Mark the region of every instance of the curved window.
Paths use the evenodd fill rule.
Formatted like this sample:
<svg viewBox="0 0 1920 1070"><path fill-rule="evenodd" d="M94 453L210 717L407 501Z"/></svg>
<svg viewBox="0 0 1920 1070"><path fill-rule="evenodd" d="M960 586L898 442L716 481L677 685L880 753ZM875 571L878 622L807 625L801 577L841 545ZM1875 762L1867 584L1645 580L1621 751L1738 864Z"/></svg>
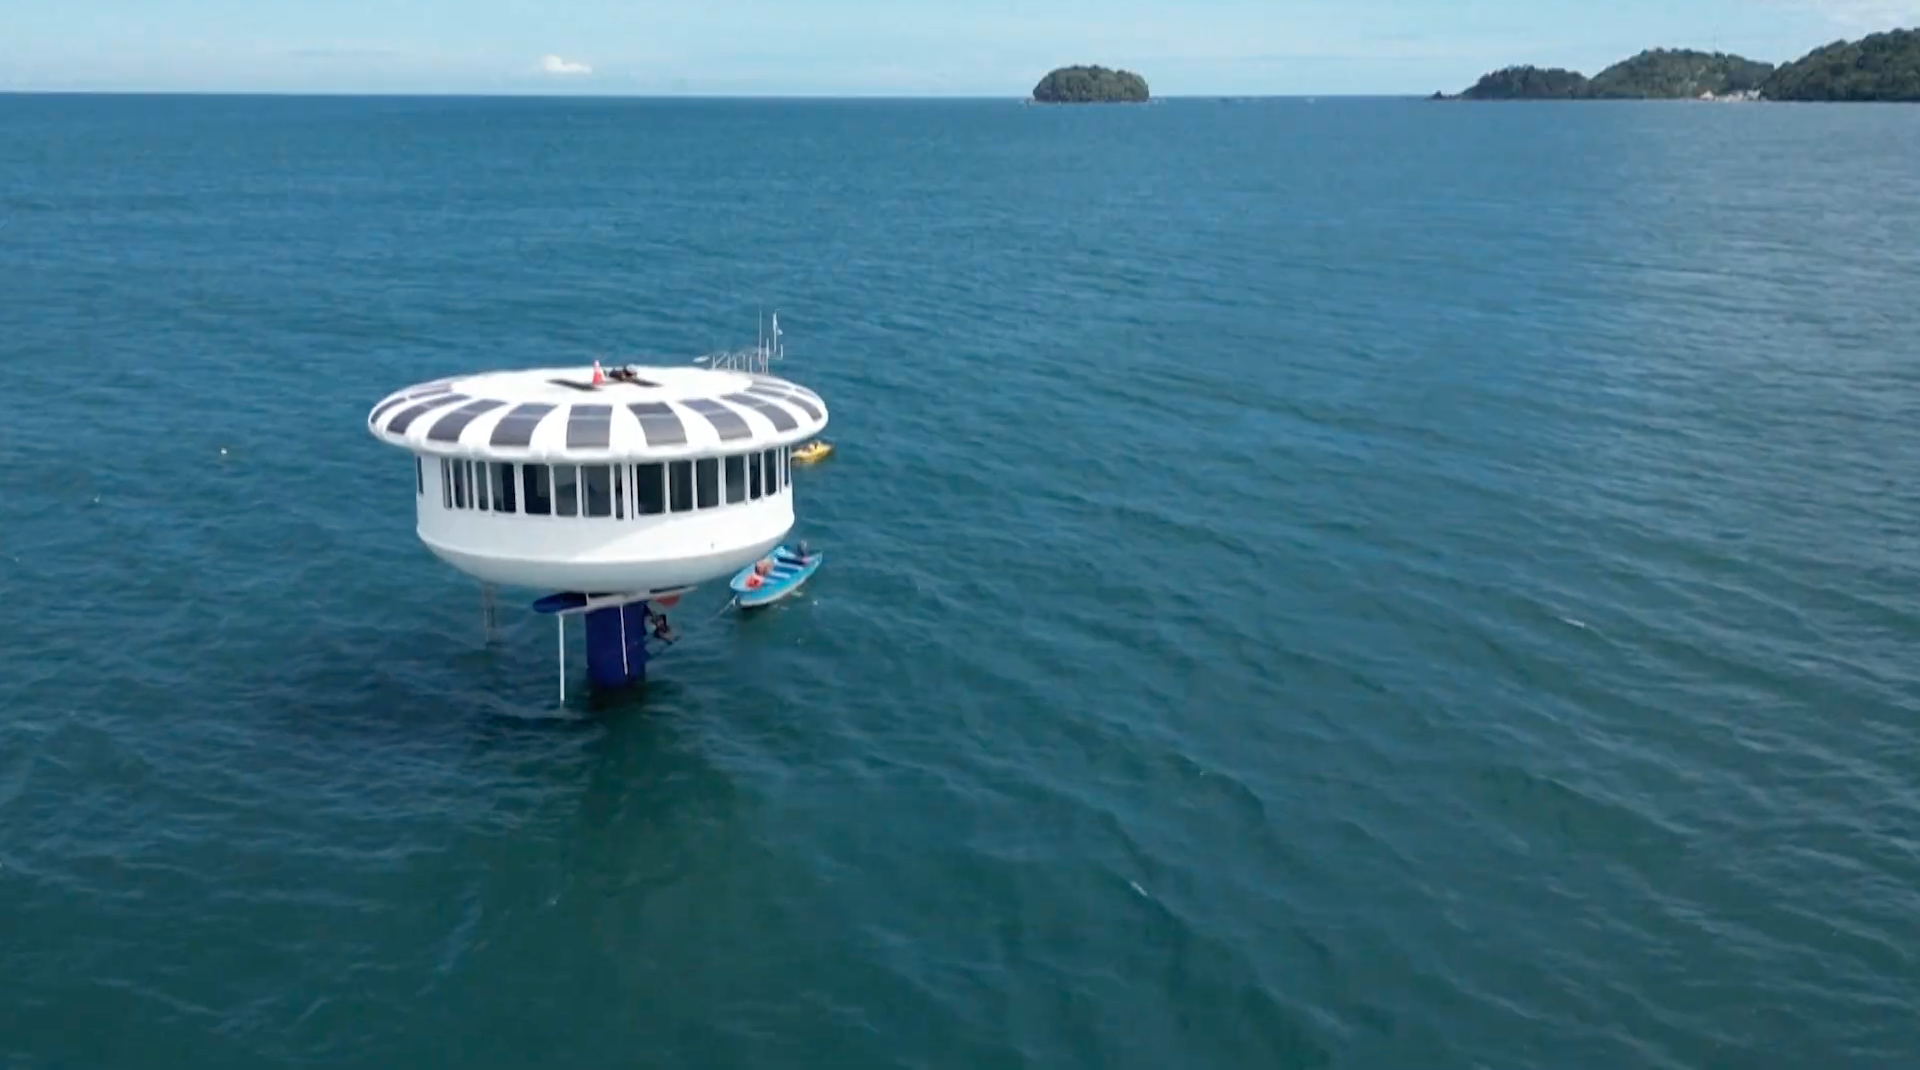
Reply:
<svg viewBox="0 0 1920 1070"><path fill-rule="evenodd" d="M550 515L552 511L552 493L550 468L546 465L527 464L522 466L523 476L523 488L525 492L525 512L529 515Z"/></svg>
<svg viewBox="0 0 1920 1070"><path fill-rule="evenodd" d="M636 486L635 490L636 514L642 516L656 515L666 512L665 471L664 465L657 463L635 465Z"/></svg>
<svg viewBox="0 0 1920 1070"><path fill-rule="evenodd" d="M697 506L701 509L717 508L720 503L719 472L719 460L715 458L704 458L696 461Z"/></svg>
<svg viewBox="0 0 1920 1070"><path fill-rule="evenodd" d="M487 467L489 471L489 483L494 511L506 513L516 512L516 479L515 466L510 463L489 463Z"/></svg>
<svg viewBox="0 0 1920 1070"><path fill-rule="evenodd" d="M744 458L740 455L731 455L725 458L725 503L736 504L746 500L746 480Z"/></svg>
<svg viewBox="0 0 1920 1070"><path fill-rule="evenodd" d="M629 519L707 510L759 501L782 493L789 484L789 448L777 448L688 460L622 465L525 464L440 458L438 480L443 509L535 516ZM427 495L424 460L416 456L416 494Z"/></svg>
<svg viewBox="0 0 1920 1070"><path fill-rule="evenodd" d="M692 463L688 461L676 461L669 465L670 500L673 513L693 511L694 501Z"/></svg>
<svg viewBox="0 0 1920 1070"><path fill-rule="evenodd" d="M612 490L611 469L604 465L591 465L579 467L579 479L583 506L582 515L590 517L609 517L612 513Z"/></svg>
<svg viewBox="0 0 1920 1070"><path fill-rule="evenodd" d="M552 477L554 508L554 515L571 517L579 515L578 477L578 467L574 465L553 465L552 470Z"/></svg>

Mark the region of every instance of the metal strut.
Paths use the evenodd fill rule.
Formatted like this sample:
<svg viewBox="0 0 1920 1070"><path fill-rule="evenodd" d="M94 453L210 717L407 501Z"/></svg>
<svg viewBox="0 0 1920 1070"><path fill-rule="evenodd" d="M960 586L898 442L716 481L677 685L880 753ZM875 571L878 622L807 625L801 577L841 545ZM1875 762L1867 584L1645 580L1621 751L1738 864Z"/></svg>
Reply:
<svg viewBox="0 0 1920 1070"><path fill-rule="evenodd" d="M565 618L577 614L585 619L588 672L594 688L614 688L642 682L653 651L648 630L654 616L651 604L653 597L677 598L694 588L685 586L643 593L599 596L570 591L547 595L535 601L534 611L555 615L560 702L566 703L566 649ZM731 598L719 613L736 604ZM665 638L664 645L671 645L674 640Z"/></svg>

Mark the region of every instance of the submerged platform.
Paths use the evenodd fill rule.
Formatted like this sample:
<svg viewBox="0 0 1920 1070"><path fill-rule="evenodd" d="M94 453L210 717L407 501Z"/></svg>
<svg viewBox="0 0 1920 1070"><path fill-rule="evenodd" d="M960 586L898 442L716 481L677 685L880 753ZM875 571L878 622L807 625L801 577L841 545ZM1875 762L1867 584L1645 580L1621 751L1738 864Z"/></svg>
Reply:
<svg viewBox="0 0 1920 1070"><path fill-rule="evenodd" d="M566 617L583 616L590 685L599 690L615 690L644 682L651 655L650 640L670 644L673 640L671 629L664 629L664 611L690 589L686 587L635 594L615 595L593 595L580 592L558 592L541 597L531 605L535 612L552 615L556 618L561 699L564 703L566 692Z"/></svg>

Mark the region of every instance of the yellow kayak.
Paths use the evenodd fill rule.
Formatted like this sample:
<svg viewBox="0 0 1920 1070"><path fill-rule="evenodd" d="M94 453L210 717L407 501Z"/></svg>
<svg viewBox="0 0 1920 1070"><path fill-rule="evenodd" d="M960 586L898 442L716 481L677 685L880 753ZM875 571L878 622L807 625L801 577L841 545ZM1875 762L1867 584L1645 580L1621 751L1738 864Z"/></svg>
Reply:
<svg viewBox="0 0 1920 1070"><path fill-rule="evenodd" d="M818 460L828 455L832 450L832 445L820 440L815 440L793 450L792 457L795 461L810 462Z"/></svg>

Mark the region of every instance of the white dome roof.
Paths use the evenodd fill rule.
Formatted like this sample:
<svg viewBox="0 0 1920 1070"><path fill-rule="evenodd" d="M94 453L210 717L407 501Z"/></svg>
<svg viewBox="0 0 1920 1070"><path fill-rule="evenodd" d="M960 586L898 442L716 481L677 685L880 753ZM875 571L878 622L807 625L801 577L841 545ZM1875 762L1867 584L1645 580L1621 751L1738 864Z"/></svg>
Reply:
<svg viewBox="0 0 1920 1070"><path fill-rule="evenodd" d="M592 368L569 367L486 373L419 384L389 395L370 411L367 425L375 437L417 453L479 458L612 461L739 453L801 442L818 434L827 425L827 407L817 394L777 377L749 372L693 367L632 367L633 377L592 382Z"/></svg>

